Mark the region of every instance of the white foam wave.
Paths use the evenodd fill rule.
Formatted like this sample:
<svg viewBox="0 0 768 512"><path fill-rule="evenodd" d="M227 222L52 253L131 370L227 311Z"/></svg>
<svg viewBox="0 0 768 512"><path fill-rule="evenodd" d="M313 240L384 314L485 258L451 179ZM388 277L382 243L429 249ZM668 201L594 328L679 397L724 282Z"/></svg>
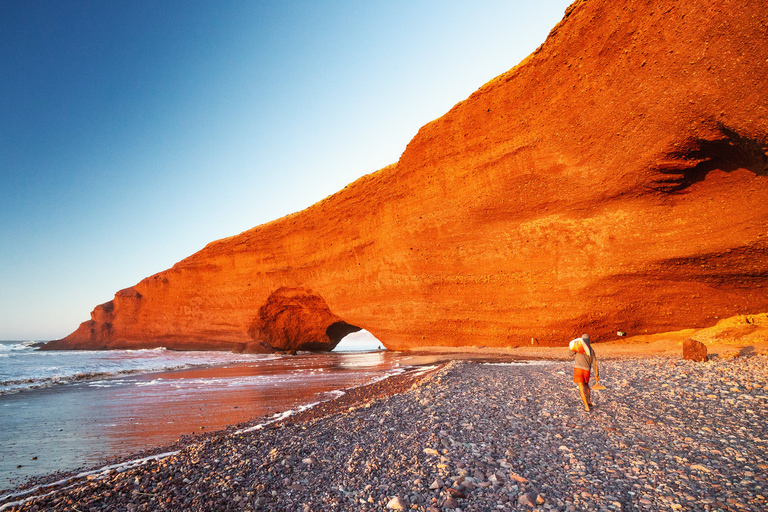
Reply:
<svg viewBox="0 0 768 512"><path fill-rule="evenodd" d="M140 387L156 386L164 383L164 381L162 378L158 378L147 382L137 382L136 385Z"/></svg>
<svg viewBox="0 0 768 512"><path fill-rule="evenodd" d="M136 369L138 370L123 370L115 372L86 372L69 375L53 375L46 377L22 379L11 379L0 382L0 395L16 393L21 391L46 388L54 386L61 385L98 380L107 379L121 375L127 375L145 373L145 371ZM168 371L174 368L169 368L164 370L149 370L152 371ZM104 387L111 387L110 384Z"/></svg>
<svg viewBox="0 0 768 512"><path fill-rule="evenodd" d="M259 362L271 360L282 356L256 354L252 355L235 354L227 352L187 352L169 351L164 348L133 350L99 351L38 351L32 342L1 342L0 346L4 350L2 362L0 366L0 395L41 388L87 381L102 381L123 375L171 371L224 364Z"/></svg>
<svg viewBox="0 0 768 512"><path fill-rule="evenodd" d="M294 410L293 409L274 414L269 420L263 423L234 432L234 434L241 434L263 429L265 427L269 425L285 419L289 417L312 408L328 400L323 400L300 406Z"/></svg>
<svg viewBox="0 0 768 512"><path fill-rule="evenodd" d="M21 342L6 342L0 343L0 352L22 351L25 350L33 350L37 347L37 342L31 341L25 341Z"/></svg>
<svg viewBox="0 0 768 512"><path fill-rule="evenodd" d="M424 366L420 367L416 370L413 371L412 374L418 376L423 375L431 371L438 369L441 365L430 365L428 366Z"/></svg>

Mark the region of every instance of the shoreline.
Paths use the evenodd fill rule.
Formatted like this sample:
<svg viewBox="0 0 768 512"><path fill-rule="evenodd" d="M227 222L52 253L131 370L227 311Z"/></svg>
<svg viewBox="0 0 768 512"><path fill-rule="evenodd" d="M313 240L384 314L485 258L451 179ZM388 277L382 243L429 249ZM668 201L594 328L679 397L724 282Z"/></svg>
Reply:
<svg viewBox="0 0 768 512"><path fill-rule="evenodd" d="M0 395L0 410L10 413L0 416L0 443L3 447L0 459L0 489L19 487L31 478L103 464L115 457L122 457L174 442L183 435L217 431L256 418L265 418L306 404L333 398L345 389L370 382L385 375L402 372L399 354L352 353L348 354L302 355L244 362L229 362L168 371L121 375L106 379L83 381ZM52 366L56 365L47 353L40 362Z"/></svg>
<svg viewBox="0 0 768 512"><path fill-rule="evenodd" d="M103 467L147 457L174 450L193 442L239 429L251 428L255 425L280 421L298 421L330 414L371 396L384 396L402 392L425 367L434 367L455 360L492 361L528 361L515 355L511 357L470 352L464 353L434 351L419 353L388 351L392 356L405 359L405 375L389 375L380 380L331 391L331 394L340 392L341 396L314 402L297 403L293 406L296 410L273 407L263 408L263 413L251 417L238 419L226 424L220 421L212 428L204 419L201 423L205 426L184 429L173 439L137 446L123 454L107 455L100 461L93 461L64 468L52 468L50 472L34 474L0 486L0 496L82 473L91 472ZM250 366L251 362L227 362L207 365L199 365L189 368L175 368L162 371L150 371L122 372L114 375L96 376L92 379L76 379L73 383L104 380L129 376L141 379L164 378L191 371L217 371ZM60 384L31 389L32 392L54 393L65 390L57 388ZM353 352L345 355L365 355L365 352ZM31 460L38 461L37 452L31 452L36 456ZM20 396L12 392L13 399ZM385 352L371 352L371 354L382 354ZM247 409L240 404L241 411Z"/></svg>
<svg viewBox="0 0 768 512"><path fill-rule="evenodd" d="M585 414L568 375L571 364L551 360L532 365L484 364L475 360L451 361L420 374L408 373L348 390L343 396L247 433L259 420L198 436L182 437L173 446L179 453L126 470L86 476L47 497L20 496L27 501L19 507L10 506L10 500L0 501L0 510L68 510L106 506L116 510L270 510L286 508L297 510L382 510L389 505L428 511L461 508L465 510L582 510L581 506L620 510L760 510L766 506L768 435L762 421L768 414L768 356L716 358L706 364L683 361L678 356L650 356L640 364L632 357L621 357L600 368L608 390L595 393L596 410ZM596 455L580 444L582 437L602 447ZM137 454L145 456L168 448L160 447Z"/></svg>
<svg viewBox="0 0 768 512"><path fill-rule="evenodd" d="M70 482L79 478L85 480L92 476L106 472L112 474L117 466L131 466L140 461L149 461L161 455L177 452L196 443L205 443L223 436L235 435L241 432L253 432L267 428L277 428L282 424L299 424L341 413L359 406L370 401L383 398L407 391L418 381L447 364L443 362L436 365L413 365L415 369L399 374L388 376L373 382L344 389L342 394L335 398L299 407L297 411L289 411L253 418L218 430L182 435L174 442L158 446L151 447L123 456L106 458L103 464L87 467L59 471L31 478L12 488L0 489L0 511L7 510L12 502L7 497L20 496L24 501L32 489L53 489L60 487L59 482Z"/></svg>

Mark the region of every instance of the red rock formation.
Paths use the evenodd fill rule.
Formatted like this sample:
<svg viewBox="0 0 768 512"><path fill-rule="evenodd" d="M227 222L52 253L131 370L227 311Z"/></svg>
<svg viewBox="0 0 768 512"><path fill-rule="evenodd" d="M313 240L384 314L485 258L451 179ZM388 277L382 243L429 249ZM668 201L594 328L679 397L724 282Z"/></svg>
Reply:
<svg viewBox="0 0 768 512"><path fill-rule="evenodd" d="M768 54L768 14L763 1L695 0L592 0L575 2L539 49L513 69L491 81L440 118L424 126L407 147L398 163L362 178L309 209L212 244L169 269L147 279L94 310L91 321L54 346L59 347L109 347L122 343L200 347L216 342L224 346L255 342L248 332L272 294L283 287L312 289L342 320L369 330L391 349L438 345L515 345L535 337L543 344L562 344L585 331L598 341L620 330L633 334L711 325L724 316L768 310ZM325 316L306 326L309 331L324 332L332 318ZM257 332L275 332L263 324Z"/></svg>
<svg viewBox="0 0 768 512"><path fill-rule="evenodd" d="M261 343L266 342L272 349L288 351L304 350L315 351L330 351L348 334L359 331L359 327L351 326L332 313L323 299L309 290L302 288L287 288L283 287L274 292L260 309L248 331L255 344L249 344L246 350L260 352Z"/></svg>
<svg viewBox="0 0 768 512"><path fill-rule="evenodd" d="M688 339L683 342L682 351L683 360L690 360L700 362L704 362L708 361L707 346L700 342L692 339Z"/></svg>

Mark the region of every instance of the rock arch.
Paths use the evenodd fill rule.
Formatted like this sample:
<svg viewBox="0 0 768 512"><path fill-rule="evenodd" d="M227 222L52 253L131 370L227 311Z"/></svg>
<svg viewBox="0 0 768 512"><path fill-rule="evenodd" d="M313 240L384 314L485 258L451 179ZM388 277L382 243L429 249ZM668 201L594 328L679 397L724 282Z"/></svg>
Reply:
<svg viewBox="0 0 768 512"><path fill-rule="evenodd" d="M258 314L249 327L248 333L254 342L248 344L245 350L251 352L288 351L331 351L348 334L361 330L361 328L350 324L331 312L325 300L317 293L307 288L299 287L281 287L273 292L259 309Z"/></svg>

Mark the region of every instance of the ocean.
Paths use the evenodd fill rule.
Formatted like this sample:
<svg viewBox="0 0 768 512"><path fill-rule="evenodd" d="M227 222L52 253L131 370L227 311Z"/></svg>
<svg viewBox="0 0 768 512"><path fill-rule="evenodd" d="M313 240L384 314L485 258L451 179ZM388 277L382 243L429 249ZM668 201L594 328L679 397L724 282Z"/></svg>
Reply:
<svg viewBox="0 0 768 512"><path fill-rule="evenodd" d="M300 354L295 356L238 354L223 352L181 352L162 349L101 351L37 351L33 342L0 341L0 488L12 488L31 478L59 471L72 471L105 463L110 458L124 456L175 442L180 436L213 431L256 418L270 420L336 397L349 388L362 385L410 370L412 357L379 349L379 341L363 331L345 337L334 352L321 354Z"/></svg>

